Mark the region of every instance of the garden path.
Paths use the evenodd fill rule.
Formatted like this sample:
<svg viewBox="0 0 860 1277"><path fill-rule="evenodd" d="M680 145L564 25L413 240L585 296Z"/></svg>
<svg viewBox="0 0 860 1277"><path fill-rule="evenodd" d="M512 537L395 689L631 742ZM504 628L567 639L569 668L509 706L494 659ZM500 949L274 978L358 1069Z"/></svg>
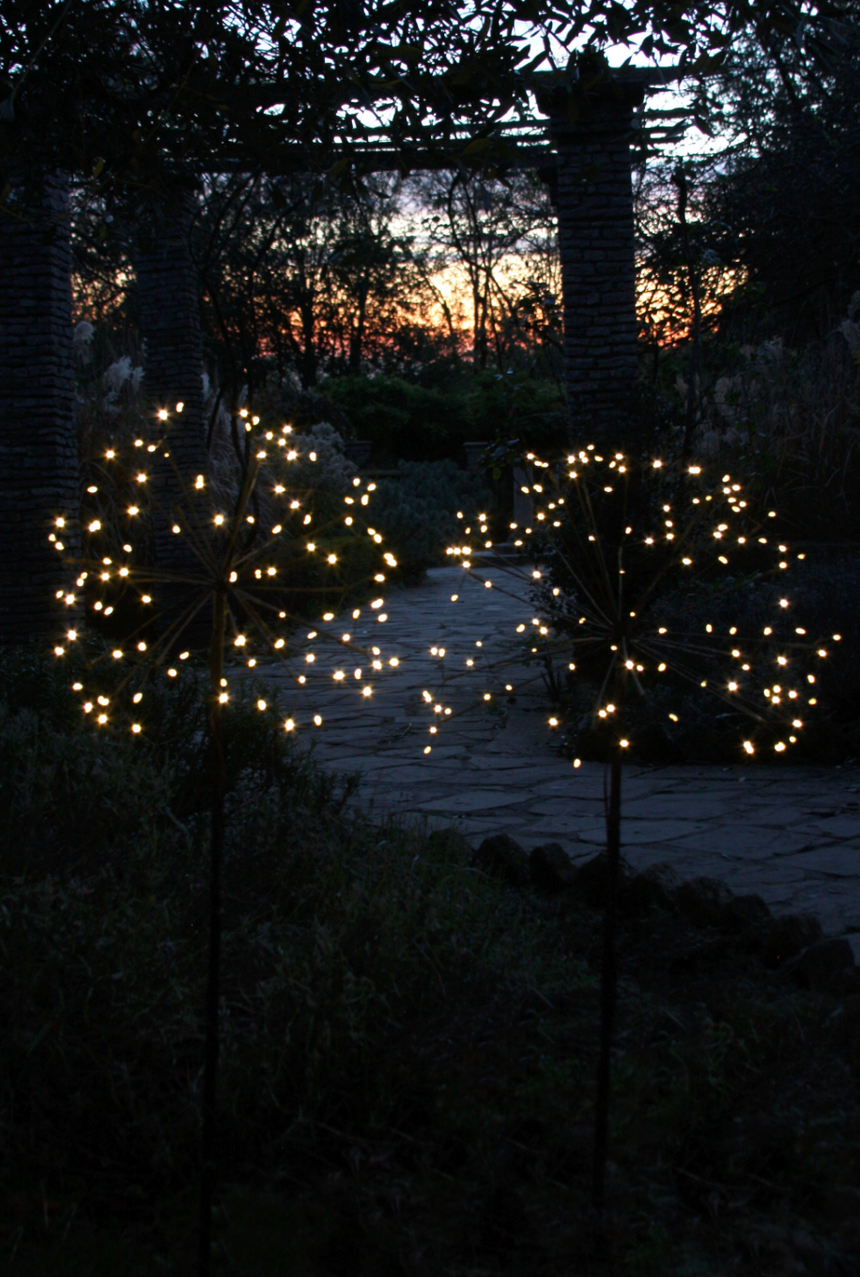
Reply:
<svg viewBox="0 0 860 1277"><path fill-rule="evenodd" d="M303 696L294 711L302 737L314 736L314 756L325 768L362 773L358 801L371 810L424 819L430 827L455 824L475 845L487 835L506 831L527 849L550 840L560 843L576 863L592 857L603 844L603 764L585 763L577 769L561 756L548 722L550 714L539 668L527 668L513 650L517 624L531 625L532 613L525 601L530 567L488 558L470 574L458 567L432 569L422 585L390 592L383 615L365 607L359 618L324 626L336 641L307 643L317 654L307 686L286 694ZM722 879L735 893L758 892L776 914L804 911L815 915L828 935L849 934L860 964L860 771L849 767L734 765L625 767L622 831L623 854L636 870L666 860L684 879L704 875ZM383 669L375 673L340 643L347 625L353 644L378 646ZM322 728L302 727L316 711L325 719ZM346 673L341 685L331 682L335 666ZM372 676L372 695L361 694ZM504 690L507 683L516 690L515 700Z"/></svg>

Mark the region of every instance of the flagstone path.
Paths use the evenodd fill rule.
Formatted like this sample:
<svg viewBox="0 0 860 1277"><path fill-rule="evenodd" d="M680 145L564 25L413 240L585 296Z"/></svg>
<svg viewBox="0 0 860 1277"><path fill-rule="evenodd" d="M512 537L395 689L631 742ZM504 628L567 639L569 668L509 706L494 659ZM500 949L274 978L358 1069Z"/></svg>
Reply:
<svg viewBox="0 0 860 1277"><path fill-rule="evenodd" d="M313 738L314 757L326 768L362 774L358 802L374 812L393 812L433 827L454 824L476 845L484 836L506 831L527 849L550 840L560 843L576 863L592 857L603 844L603 764L585 763L576 770L560 753L548 721L551 713L539 669L526 667L517 624L531 628L533 614L526 600L531 568L489 559L468 574L461 568L434 568L420 586L390 592L383 613L365 607L358 618L331 622L307 647L316 653L305 687L282 683L302 739ZM623 782L622 853L636 870L666 860L686 879L702 875L720 878L736 893L758 892L776 914L803 911L815 914L827 935L848 935L860 964L860 768L738 766L625 767ZM379 672L341 640L345 631L353 645L378 647ZM345 671L341 684L331 680L334 668ZM323 716L320 728L309 726L314 712ZM265 677L285 678L266 667Z"/></svg>

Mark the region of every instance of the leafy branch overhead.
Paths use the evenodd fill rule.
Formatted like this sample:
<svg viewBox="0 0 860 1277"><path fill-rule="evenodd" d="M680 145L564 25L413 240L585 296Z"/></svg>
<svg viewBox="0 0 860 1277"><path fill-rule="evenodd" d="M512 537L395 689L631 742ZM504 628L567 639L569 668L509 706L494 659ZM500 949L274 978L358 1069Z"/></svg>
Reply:
<svg viewBox="0 0 860 1277"><path fill-rule="evenodd" d="M407 0L370 9L342 2L295 5L223 0L152 5L132 0L101 0L58 7L47 0L10 0L0 16L0 82L7 87L0 117L5 185L10 172L57 167L107 186L158 187L182 169L196 171L215 155L243 164L264 163L268 169L329 171L334 150L348 158L352 149L380 137L409 164L409 149L418 146L456 155L512 117L531 118L535 72L549 64L551 81L562 88L587 87L607 74L605 60L592 56L609 43L640 45L646 54L672 58L683 72L708 73L740 30L752 29L761 42L798 39L816 56L828 20L840 16L841 5L749 4L745 0L680 6L646 0L623 6L604 0L576 7L553 0L477 0L454 6L447 0ZM586 54L568 67L555 66L552 38L567 48L584 45Z"/></svg>

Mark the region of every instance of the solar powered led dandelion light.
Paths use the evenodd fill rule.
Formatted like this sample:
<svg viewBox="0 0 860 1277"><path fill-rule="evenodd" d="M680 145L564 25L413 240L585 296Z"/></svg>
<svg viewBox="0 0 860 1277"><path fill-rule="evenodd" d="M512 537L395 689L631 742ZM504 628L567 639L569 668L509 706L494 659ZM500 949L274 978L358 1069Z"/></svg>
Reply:
<svg viewBox="0 0 860 1277"><path fill-rule="evenodd" d="M776 535L775 510L758 517L731 475L707 474L703 466L652 459L638 464L620 454L605 457L590 447L568 457L563 471L532 457L538 479L531 485L537 499L531 538L546 567L534 572L535 592L544 623L537 642L542 657L566 657L569 670L591 675L599 687L593 710L595 721L605 723L620 751L632 747L624 732L625 709L669 681L705 690L748 727L737 744L739 760L761 751L782 754L798 742L807 706L816 706L815 669L828 652L795 623L790 598L791 559L801 559ZM781 588L767 624L752 630L744 597L752 584L777 581ZM712 617L699 623L704 609Z"/></svg>
<svg viewBox="0 0 860 1277"><path fill-rule="evenodd" d="M332 634L333 607L353 594L377 591L398 564L379 532L369 524L367 505L375 485L354 477L337 513L318 517L315 487L290 483L290 468L299 460L317 461L316 453L298 454L289 425L270 431L242 410L247 456L235 501L220 500L204 474L187 481L173 469L172 478L181 498L165 511L151 468L138 464L133 477L140 491L121 513L119 528L106 517L83 516L84 555L69 563L77 578L63 595L66 603L107 619L123 611L123 636L110 655L99 656L79 690L84 713L110 668L111 711L99 725L135 730L133 707L145 698L140 681L176 674L176 663L204 644L192 642L195 619L208 610L223 630L211 692L217 704L227 703L225 663L234 677L267 661L286 668L293 677L297 698L309 705L310 673L320 648L334 645L372 657L347 634ZM153 524L163 523L182 549L180 570L171 563L181 556L156 555L156 563L141 562L140 548ZM145 450L169 462L169 422L164 412L165 435ZM61 658L79 638L74 626L56 643L55 654ZM118 447L109 447L103 455L108 466L129 468ZM382 596L366 604L378 622L387 620ZM66 519L58 515L55 539L60 550ZM105 495L96 484L87 489L94 503ZM359 565L351 549L365 541ZM297 631L307 625L320 626L305 637ZM306 711L301 724L311 725L316 715ZM365 663L374 671L383 667L373 658ZM207 633L205 647L214 655ZM103 487L112 487L109 472Z"/></svg>
<svg viewBox="0 0 860 1277"><path fill-rule="evenodd" d="M177 678L180 664L202 648L209 658L206 700L211 804L209 939L203 1091L201 1265L207 1267L215 1177L215 1129L221 927L221 878L225 836L225 751L222 721L237 683L262 662L282 666L291 690L282 729L290 736L321 727L324 719L313 699L326 679L342 684L342 695L367 703L383 664L379 644L361 646L349 632L333 632L333 601L370 593L369 611L380 625L387 619L379 589L398 562L367 518L373 484L353 476L347 494L321 501L313 480L293 477L300 465L315 467L317 454L297 447L291 425L269 429L245 409L239 412L242 460L232 496L226 500L205 475L182 475L171 457L172 432L180 427L182 404L173 413L160 409L149 437L135 439L126 454L114 444L102 456L103 482L87 486L90 508L81 521L82 557L67 560L76 582L58 594L76 620L56 642L55 655L60 660L80 642L80 612L109 619L121 614L121 637L90 660L72 685L96 730L140 735L146 730L148 701L155 682ZM335 650L339 665L347 652L362 658L350 682L324 658ZM64 555L70 520L58 513L50 539ZM257 711L272 714L278 707L260 696ZM142 551L147 535L156 552L151 563ZM132 500L119 500L131 487Z"/></svg>
<svg viewBox="0 0 860 1277"><path fill-rule="evenodd" d="M685 460L639 459L589 445L552 464L528 453L529 481L521 486L533 503L533 514L525 528L512 527L516 546L535 555L530 594L536 612L517 626L527 661L558 662L570 678L578 677L596 689L590 713L610 761L606 808L607 891L601 981L601 1037L598 1069L593 1179L594 1204L603 1208L607 1151L610 1057L615 1012L617 901L621 838L622 763L636 748L633 707L658 702L670 721L679 722L670 693L688 687L707 693L738 726L737 758L785 756L798 741L807 714L816 704L816 668L828 655L827 643L813 642L793 616L790 585L792 561L804 559L778 537L776 511L757 512L734 477ZM751 586L770 581L781 585L766 624L751 627L745 597ZM474 576L470 545L451 550ZM666 688L669 701L654 692ZM713 619L700 620L704 608ZM554 715L547 725L561 726Z"/></svg>

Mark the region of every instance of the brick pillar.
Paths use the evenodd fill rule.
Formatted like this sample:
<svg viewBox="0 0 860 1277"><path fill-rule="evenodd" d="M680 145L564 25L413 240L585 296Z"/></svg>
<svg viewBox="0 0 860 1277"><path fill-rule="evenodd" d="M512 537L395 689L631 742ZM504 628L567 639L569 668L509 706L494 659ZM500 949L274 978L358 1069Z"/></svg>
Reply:
<svg viewBox="0 0 860 1277"><path fill-rule="evenodd" d="M196 206L195 192L187 187L169 195L162 206L158 222L145 228L146 242L135 255L141 337L145 340L144 375L144 402L152 420L151 433L158 438L163 428L156 417L160 408L169 412L167 442L170 459L165 461L161 451L154 454L152 467L153 529L157 567L178 577L200 576L202 568L185 537L172 534L174 521L186 529L192 523L191 505L201 506L193 485L197 476L207 472L206 426L202 382L203 365L198 277L190 249L190 231ZM193 582L159 587L154 600L164 609L166 621L172 621L195 595ZM205 617L187 633L187 642L197 647L206 641ZM184 405L181 414L176 411L177 403ZM182 478L177 482L174 465Z"/></svg>
<svg viewBox="0 0 860 1277"><path fill-rule="evenodd" d="M68 184L61 176L46 179L40 203L34 210L11 198L8 210L0 210L0 643L19 644L38 637L58 638L69 623L80 625L80 611L56 600L57 591L74 587L74 571L62 561L79 553L79 466L75 413ZM53 531L63 546L62 552L47 537ZM66 518L65 530L56 529L56 518Z"/></svg>
<svg viewBox="0 0 860 1277"><path fill-rule="evenodd" d="M160 225L147 229L152 242L135 257L141 336L145 341L144 388L146 407L154 415L161 407L169 412L171 452L181 473L193 477L205 471L207 451L202 382L203 366L198 278L190 250L189 233L196 206L194 191L184 190L168 198ZM185 406L179 416L174 409L180 401Z"/></svg>
<svg viewBox="0 0 860 1277"><path fill-rule="evenodd" d="M633 110L643 100L644 82L617 79L599 83L587 91L554 92L539 99L540 109L550 117L550 134L558 149L557 209L564 306L564 353L571 441L581 443L598 439L608 443L625 436L637 377L637 328L635 302L635 253L630 144Z"/></svg>

